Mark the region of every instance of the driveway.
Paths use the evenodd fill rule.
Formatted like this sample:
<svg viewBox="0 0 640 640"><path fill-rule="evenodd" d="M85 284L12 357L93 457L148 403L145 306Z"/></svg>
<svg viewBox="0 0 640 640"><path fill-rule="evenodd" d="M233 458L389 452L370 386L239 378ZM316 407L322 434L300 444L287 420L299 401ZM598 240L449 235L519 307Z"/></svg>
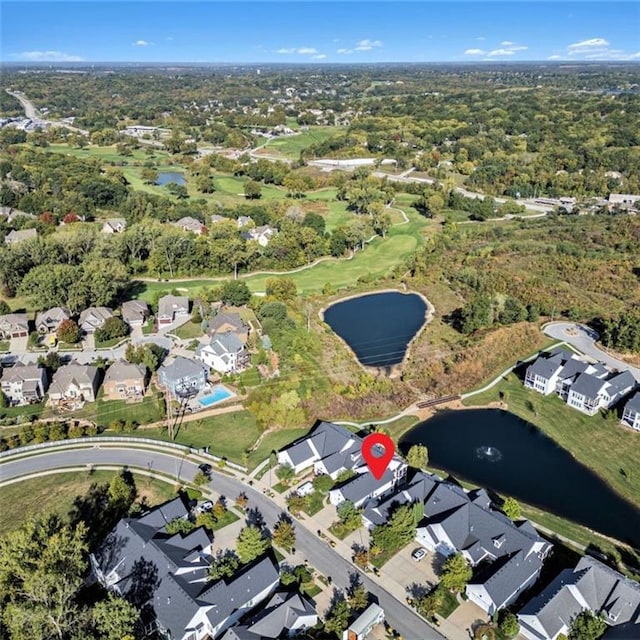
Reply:
<svg viewBox="0 0 640 640"><path fill-rule="evenodd" d="M383 567L381 571L382 575L388 574L393 577L396 581L401 583L405 588L415 585L419 585L423 586L426 584L433 586L439 581L438 574L442 559L438 554L428 553L421 561L417 562L411 557L411 553L421 546L413 541L391 558Z"/></svg>
<svg viewBox="0 0 640 640"><path fill-rule="evenodd" d="M610 355L603 351L596 345L596 341L599 337L597 332L583 325L570 322L555 322L547 324L543 328L543 332L547 335L553 338L564 341L579 351L593 359L604 363L608 366L622 371L629 370L639 382L640 380L640 366L635 366L618 359Z"/></svg>
<svg viewBox="0 0 640 640"><path fill-rule="evenodd" d="M24 354L28 352L28 337L16 337L10 339L10 347L9 352L17 355Z"/></svg>

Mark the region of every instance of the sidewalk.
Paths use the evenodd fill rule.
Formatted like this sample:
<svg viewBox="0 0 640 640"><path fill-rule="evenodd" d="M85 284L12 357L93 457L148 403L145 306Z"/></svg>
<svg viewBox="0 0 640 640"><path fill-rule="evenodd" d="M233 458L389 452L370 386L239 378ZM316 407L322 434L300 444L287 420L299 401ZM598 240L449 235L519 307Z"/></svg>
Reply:
<svg viewBox="0 0 640 640"><path fill-rule="evenodd" d="M314 516L304 515L304 520L292 516L296 526L303 527L315 534L319 530L326 535L327 539L335 542L334 550L348 562L352 562L352 550L348 544L336 538L329 532L328 526L332 523L318 520L317 515L323 513L324 509ZM406 602L407 593L403 585L383 567L378 577L372 572L366 572L366 577L377 583L401 602ZM436 629L450 640L469 640L468 632L455 626L446 620L439 617L440 625ZM287 508L285 494L281 494L272 490L273 495L271 499L286 512ZM270 491L269 483L262 480L254 480L254 488L261 491ZM363 573L357 566L353 564L354 571ZM320 544L327 544L319 539Z"/></svg>

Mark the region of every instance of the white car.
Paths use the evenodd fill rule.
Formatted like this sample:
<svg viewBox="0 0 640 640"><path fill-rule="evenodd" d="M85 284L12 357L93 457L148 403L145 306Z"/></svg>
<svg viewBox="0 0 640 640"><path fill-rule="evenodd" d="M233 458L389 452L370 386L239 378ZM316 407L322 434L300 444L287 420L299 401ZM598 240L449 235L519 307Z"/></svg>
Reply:
<svg viewBox="0 0 640 640"><path fill-rule="evenodd" d="M427 554L427 553L426 549L422 548L417 548L411 554L413 559L417 562L418 562L424 558Z"/></svg>
<svg viewBox="0 0 640 640"><path fill-rule="evenodd" d="M212 501L208 500L206 500L199 505L197 506L196 511L199 513L204 513L211 512L213 509L213 505Z"/></svg>

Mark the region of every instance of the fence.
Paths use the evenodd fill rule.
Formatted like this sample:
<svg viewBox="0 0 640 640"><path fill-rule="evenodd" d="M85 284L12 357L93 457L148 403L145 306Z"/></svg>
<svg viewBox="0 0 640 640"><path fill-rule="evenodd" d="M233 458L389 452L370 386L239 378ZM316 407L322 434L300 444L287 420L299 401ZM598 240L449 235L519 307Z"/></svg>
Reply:
<svg viewBox="0 0 640 640"><path fill-rule="evenodd" d="M223 459L200 449L162 440L147 438L137 438L107 436L103 437L86 437L69 439L24 446L0 452L0 459L13 455L18 455L29 452L69 445L95 443L93 444L110 443L141 445L150 445L154 447L168 448L185 453L193 454L196 453L203 457L208 458L217 463ZM247 473L247 468L229 461L225 459L225 465L243 473Z"/></svg>

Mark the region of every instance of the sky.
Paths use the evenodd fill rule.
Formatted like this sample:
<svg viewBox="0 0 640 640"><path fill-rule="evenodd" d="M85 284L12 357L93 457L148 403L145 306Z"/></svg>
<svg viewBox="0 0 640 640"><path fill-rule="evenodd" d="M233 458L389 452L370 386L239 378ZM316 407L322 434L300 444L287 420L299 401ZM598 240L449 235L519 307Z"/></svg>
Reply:
<svg viewBox="0 0 640 640"><path fill-rule="evenodd" d="M66 62L319 63L537 61L619 60L640 62L640 2L636 0L615 2L587 1L544 2L521 0L496 2L474 1L322 1L183 1L73 1L63 2L22 0L18 2L1 1L0 61L5 62Z"/></svg>

